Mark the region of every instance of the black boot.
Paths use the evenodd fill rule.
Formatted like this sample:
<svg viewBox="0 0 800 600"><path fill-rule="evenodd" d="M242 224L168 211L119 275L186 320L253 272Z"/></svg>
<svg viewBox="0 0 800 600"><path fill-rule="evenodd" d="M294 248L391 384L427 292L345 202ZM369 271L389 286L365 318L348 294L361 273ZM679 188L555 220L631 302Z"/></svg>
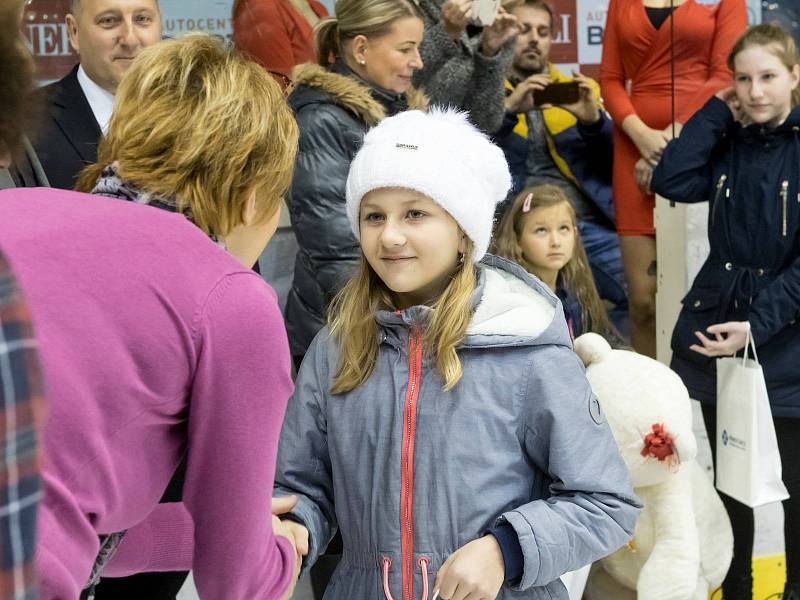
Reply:
<svg viewBox="0 0 800 600"><path fill-rule="evenodd" d="M752 600L753 596L753 580L752 575L738 576L729 574L724 581L722 585L723 595L724 600Z"/></svg>
<svg viewBox="0 0 800 600"><path fill-rule="evenodd" d="M800 584L793 584L787 583L784 589L782 600L800 600Z"/></svg>

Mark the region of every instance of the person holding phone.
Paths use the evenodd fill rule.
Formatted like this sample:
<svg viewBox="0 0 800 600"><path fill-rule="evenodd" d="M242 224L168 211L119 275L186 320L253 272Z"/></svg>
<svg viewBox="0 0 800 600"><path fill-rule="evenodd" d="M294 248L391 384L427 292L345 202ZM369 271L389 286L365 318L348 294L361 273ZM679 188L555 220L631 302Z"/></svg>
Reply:
<svg viewBox="0 0 800 600"><path fill-rule="evenodd" d="M614 121L613 194L630 301L631 341L637 352L656 357L655 296L657 285L656 245L653 213L656 199L648 187L651 173L668 141L680 131L681 125L713 95L733 81L725 60L736 39L745 29L747 22L745 0L610 0L606 24L600 78L604 101Z"/></svg>
<svg viewBox="0 0 800 600"><path fill-rule="evenodd" d="M506 82L505 115L502 127L493 136L504 151L512 173L513 187L508 199L512 199L525 187L546 184L556 185L569 200L576 214L578 226L600 296L613 305L609 315L615 326L624 335L628 330L625 279L618 237L615 231L615 218L611 187L612 125L600 102L598 83L578 73L573 73L574 78L564 75L549 60L554 21L552 10L543 0L523 0L507 7L517 20L519 29L514 57ZM505 212L510 200L499 211L498 218Z"/></svg>
<svg viewBox="0 0 800 600"><path fill-rule="evenodd" d="M512 39L517 33L516 19L493 0L417 0L424 20L424 37L419 51L425 66L414 76L414 85L423 89L433 104L459 107L468 112L472 122L486 133L494 132L500 127L503 117L503 79L513 57L514 45ZM487 10L483 5L493 3L498 5L493 20L486 19Z"/></svg>

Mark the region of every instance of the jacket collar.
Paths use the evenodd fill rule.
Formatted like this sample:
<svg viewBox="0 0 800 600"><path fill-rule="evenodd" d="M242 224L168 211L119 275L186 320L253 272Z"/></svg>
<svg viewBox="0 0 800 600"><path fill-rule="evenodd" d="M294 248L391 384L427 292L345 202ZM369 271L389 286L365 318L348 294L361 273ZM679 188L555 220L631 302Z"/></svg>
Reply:
<svg viewBox="0 0 800 600"><path fill-rule="evenodd" d="M339 61L327 69L312 63L303 64L295 68L292 78L296 88L292 95L293 104L302 103L297 97L303 87L319 91L328 99L348 110L369 126L374 126L387 116L406 109L419 110L427 109L428 99L421 91L412 88L405 94L397 94L371 86Z"/></svg>
<svg viewBox="0 0 800 600"><path fill-rule="evenodd" d="M472 298L472 318L461 346L466 347L500 347L551 344L571 345L569 334L564 319L557 319L559 300L542 282L515 263L502 258L487 254L478 265L478 283ZM433 310L426 306L414 306L400 311L381 310L377 313L376 320L383 331L382 339L394 345L402 345L405 335L404 331L415 325L425 329Z"/></svg>
<svg viewBox="0 0 800 600"><path fill-rule="evenodd" d="M795 106L783 123L774 128L770 129L758 124L751 124L744 127L739 126L738 135L745 140L772 139L788 135L792 135L796 137L800 131L800 106Z"/></svg>

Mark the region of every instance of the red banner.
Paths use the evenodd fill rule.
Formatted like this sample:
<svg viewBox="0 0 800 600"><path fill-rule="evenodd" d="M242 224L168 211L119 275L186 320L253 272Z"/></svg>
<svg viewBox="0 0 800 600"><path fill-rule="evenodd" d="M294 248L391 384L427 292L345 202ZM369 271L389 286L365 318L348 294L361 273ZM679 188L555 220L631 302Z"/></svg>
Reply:
<svg viewBox="0 0 800 600"><path fill-rule="evenodd" d="M48 81L58 79L65 75L78 61L78 57L71 49L65 18L69 8L70 0L34 0L26 8L23 23L23 32L27 40L29 48L35 58L37 67L37 78L41 81Z"/></svg>

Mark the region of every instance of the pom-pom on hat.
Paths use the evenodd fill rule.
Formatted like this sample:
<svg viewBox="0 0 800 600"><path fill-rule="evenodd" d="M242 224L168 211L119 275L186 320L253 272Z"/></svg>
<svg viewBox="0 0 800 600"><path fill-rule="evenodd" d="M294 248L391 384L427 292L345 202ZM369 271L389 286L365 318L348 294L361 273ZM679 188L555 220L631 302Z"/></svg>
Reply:
<svg viewBox="0 0 800 600"><path fill-rule="evenodd" d="M511 175L502 151L468 121L466 113L450 109L434 109L429 112L408 111L385 119L366 134L363 145L351 164L346 189L346 211L354 234L360 239L359 224L359 211L362 198L373 189L392 187L412 189L433 199L454 218L475 246L474 261L480 260L487 251L491 236L495 206L505 198L511 185Z"/></svg>

